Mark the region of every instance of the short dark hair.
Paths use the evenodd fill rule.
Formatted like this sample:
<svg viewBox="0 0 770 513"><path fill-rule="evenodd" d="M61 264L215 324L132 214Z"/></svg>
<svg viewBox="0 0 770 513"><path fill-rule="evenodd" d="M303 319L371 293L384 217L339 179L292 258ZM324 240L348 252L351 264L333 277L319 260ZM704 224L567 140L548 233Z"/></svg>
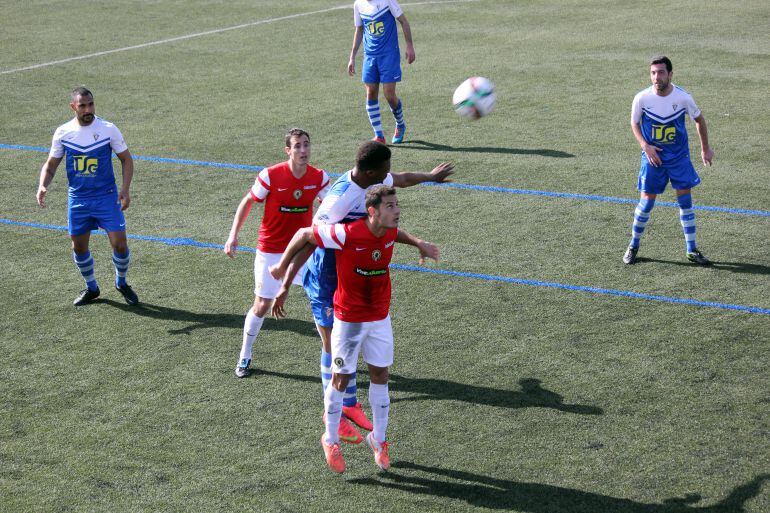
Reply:
<svg viewBox="0 0 770 513"><path fill-rule="evenodd" d="M394 187L381 184L371 188L366 192L365 203L366 208L372 207L377 208L382 202L384 197L388 196L395 195L396 191Z"/></svg>
<svg viewBox="0 0 770 513"><path fill-rule="evenodd" d="M653 57L650 61L649 66L656 64L665 64L668 73L670 73L673 69L671 60L667 57L662 55L658 55Z"/></svg>
<svg viewBox="0 0 770 513"><path fill-rule="evenodd" d="M85 87L81 86L72 90L70 95L71 97L71 101L75 101L78 96L89 96L93 97L93 95L91 91Z"/></svg>
<svg viewBox="0 0 770 513"><path fill-rule="evenodd" d="M310 142L310 137L309 133L302 129L294 127L290 129L286 132L285 139L285 145L287 148L291 146L291 141L292 137L300 137L303 135L307 137Z"/></svg>
<svg viewBox="0 0 770 513"><path fill-rule="evenodd" d="M364 171L375 170L381 167L383 163L391 158L391 151L386 145L376 141L371 140L363 143L359 146L356 155L356 168L360 171Z"/></svg>

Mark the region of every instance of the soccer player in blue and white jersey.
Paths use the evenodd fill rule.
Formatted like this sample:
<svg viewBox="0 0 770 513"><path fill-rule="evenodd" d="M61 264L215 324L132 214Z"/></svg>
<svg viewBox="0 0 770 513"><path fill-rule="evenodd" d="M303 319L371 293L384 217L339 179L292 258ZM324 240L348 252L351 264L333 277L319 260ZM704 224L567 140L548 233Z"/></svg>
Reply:
<svg viewBox="0 0 770 513"><path fill-rule="evenodd" d="M116 273L115 286L130 306L138 303L138 297L126 281L130 258L126 235L126 221L123 213L130 205L130 186L133 175L133 160L121 133L115 125L96 116L93 95L88 89L81 87L72 90L70 106L76 117L56 129L48 158L41 170L37 195L37 203L45 208L45 198L50 184L62 159L66 159L66 168L68 180L68 227L72 242L73 258L86 284L86 288L74 299L74 306L88 305L99 297L100 291L94 273L94 261L88 249L91 231L100 227L106 231L113 250L112 258ZM113 150L121 162L122 170L122 186L117 189L112 163Z"/></svg>
<svg viewBox="0 0 770 513"><path fill-rule="evenodd" d="M638 93L632 102L631 125L632 131L642 150L642 155L638 181L640 200L635 210L631 241L623 257L623 262L630 265L636 262L641 237L649 220L657 195L663 193L669 180L676 191L688 260L699 265L710 265L710 261L697 249L695 219L691 191L701 180L691 161L685 119L688 115L694 122L701 144L701 159L704 165L710 166L715 155L709 145L706 121L690 94L672 83L672 63L666 56L656 56L650 61L650 75L652 86Z"/></svg>
<svg viewBox="0 0 770 513"><path fill-rule="evenodd" d="M365 85L367 101L367 114L374 133L374 140L385 144L384 132L382 128L379 103L379 84L383 84L383 92L396 122L396 127L392 140L393 145L403 142L406 126L403 115L403 106L396 93L396 84L401 81L400 54L396 19L401 25L406 43L405 57L408 64L414 63L415 55L410 26L397 0L355 0L353 8L355 29L353 43L348 64L348 71L351 76L355 75L355 57L363 40L364 46L364 54L362 64L362 80Z"/></svg>
<svg viewBox="0 0 770 513"><path fill-rule="evenodd" d="M323 200L314 217L314 225L325 224L348 223L367 216L366 194L369 189L380 184L403 188L426 182L447 182L455 167L450 163L442 163L428 173L416 172L391 173L391 150L385 145L376 141L366 141L358 148L355 167L339 178L333 185ZM325 392L332 378L331 335L334 320L333 309L333 297L337 287L337 276L334 250L325 250L308 244L304 251L299 251L293 261L293 269L288 272L274 304L283 305L285 301L294 276L312 253L306 267L303 283L322 343L321 362L322 385ZM357 399L356 373L354 372L349 380L343 399L343 415L361 428L372 431L372 424L365 416ZM286 316L284 311L276 312L275 306L272 313L278 317Z"/></svg>

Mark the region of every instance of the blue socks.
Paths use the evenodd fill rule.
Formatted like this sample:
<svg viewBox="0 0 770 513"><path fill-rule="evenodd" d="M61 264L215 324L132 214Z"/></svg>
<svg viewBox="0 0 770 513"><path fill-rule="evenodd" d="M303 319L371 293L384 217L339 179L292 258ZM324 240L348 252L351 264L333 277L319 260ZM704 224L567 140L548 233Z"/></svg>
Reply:
<svg viewBox="0 0 770 513"><path fill-rule="evenodd" d="M379 104L378 100L367 100L367 105L366 109L369 120L376 137L384 138L384 134L382 130L380 110Z"/></svg>
<svg viewBox="0 0 770 513"><path fill-rule="evenodd" d="M73 251L73 258L82 276L86 283L88 290L92 291L96 291L98 288L94 273L94 261L89 250L84 253L78 254Z"/></svg>
<svg viewBox="0 0 770 513"><path fill-rule="evenodd" d="M634 219L632 227L632 236L630 246L635 249L638 249L640 244L640 239L650 218L650 215L655 203L655 199L640 198L640 200L634 212Z"/></svg>
<svg viewBox="0 0 770 513"><path fill-rule="evenodd" d="M391 111L398 126L403 128L404 124L403 112L402 103L400 99L399 99L397 107L395 109L391 108Z"/></svg>
<svg viewBox="0 0 770 513"><path fill-rule="evenodd" d="M321 348L320 365L321 376L323 391L327 391L326 390L330 383L332 378L332 372L331 367L332 363L331 354L326 352Z"/></svg>
<svg viewBox="0 0 770 513"><path fill-rule="evenodd" d="M692 197L690 193L677 196L677 200L680 210L680 221L683 231L685 239L687 252L692 252L696 250L696 234L695 215L692 206Z"/></svg>
<svg viewBox="0 0 770 513"><path fill-rule="evenodd" d="M344 393L343 400L343 407L354 407L357 403L357 389L356 378L357 374L355 371L351 376L347 387Z"/></svg>
<svg viewBox="0 0 770 513"><path fill-rule="evenodd" d="M126 285L126 275L130 261L130 252L127 248L125 253L119 253L114 250L112 258L116 273L116 282L115 280L116 287L122 287Z"/></svg>

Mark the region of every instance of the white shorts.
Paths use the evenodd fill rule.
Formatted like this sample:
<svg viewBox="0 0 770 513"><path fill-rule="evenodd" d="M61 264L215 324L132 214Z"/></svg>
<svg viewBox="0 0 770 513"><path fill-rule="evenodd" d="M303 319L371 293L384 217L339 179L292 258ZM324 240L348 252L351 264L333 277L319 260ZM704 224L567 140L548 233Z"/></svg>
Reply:
<svg viewBox="0 0 770 513"><path fill-rule="evenodd" d="M335 317L331 335L332 372L339 374L353 374L356 370L359 351L363 351L363 358L366 363L376 367L389 367L393 364L394 346L390 315L384 319L377 321L358 323L345 322Z"/></svg>
<svg viewBox="0 0 770 513"><path fill-rule="evenodd" d="M278 263L282 255L278 253L263 253L257 249L255 258L254 267L255 288L254 290L255 296L270 299L274 299L278 295L282 282L273 278L269 271L269 267ZM295 285L302 285L302 279L304 275L305 268L304 264L295 277L292 283Z"/></svg>

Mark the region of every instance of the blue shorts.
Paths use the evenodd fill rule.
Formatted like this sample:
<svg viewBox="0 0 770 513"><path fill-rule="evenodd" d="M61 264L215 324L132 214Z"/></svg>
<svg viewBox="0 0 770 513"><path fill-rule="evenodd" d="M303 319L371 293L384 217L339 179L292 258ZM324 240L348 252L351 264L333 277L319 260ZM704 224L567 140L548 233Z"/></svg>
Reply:
<svg viewBox="0 0 770 513"><path fill-rule="evenodd" d="M333 297L337 287L336 260L334 250L317 248L311 256L306 265L306 270L303 280L303 285L310 303L315 322L322 327L331 327L334 321L333 308Z"/></svg>
<svg viewBox="0 0 770 513"><path fill-rule="evenodd" d="M642 157L638 180L638 190L650 194L659 194L663 193L669 180L673 188L677 190L689 189L699 184L701 180L688 157L677 163L655 167L648 162L646 157Z"/></svg>
<svg viewBox="0 0 770 513"><path fill-rule="evenodd" d="M68 198L68 220L69 234L73 236L81 235L97 228L101 228L108 232L126 231L126 223L117 194L90 198Z"/></svg>
<svg viewBox="0 0 770 513"><path fill-rule="evenodd" d="M402 74L400 64L400 54L397 48L396 50L385 54L369 56L370 55L364 55L362 63L362 82L372 84L400 82Z"/></svg>

